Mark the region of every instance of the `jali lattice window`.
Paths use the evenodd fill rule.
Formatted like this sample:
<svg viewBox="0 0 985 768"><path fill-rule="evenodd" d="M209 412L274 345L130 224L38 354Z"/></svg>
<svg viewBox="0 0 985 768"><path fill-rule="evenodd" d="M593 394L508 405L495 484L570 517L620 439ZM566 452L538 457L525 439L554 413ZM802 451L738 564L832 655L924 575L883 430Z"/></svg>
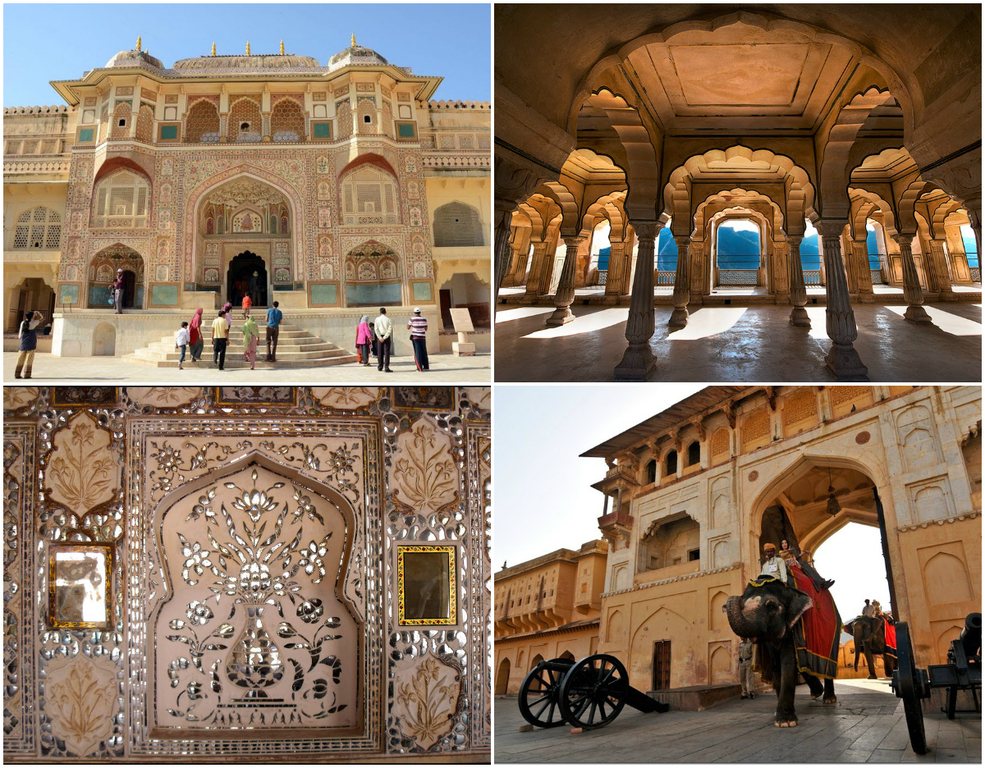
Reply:
<svg viewBox="0 0 985 768"><path fill-rule="evenodd" d="M305 115L300 105L292 99L284 98L275 104L271 113L270 122L270 133L274 142L299 142L305 138Z"/></svg>
<svg viewBox="0 0 985 768"><path fill-rule="evenodd" d="M484 241L482 224L478 210L471 206L463 203L454 202L439 207L434 213L434 235L435 247L463 247L484 246Z"/></svg>
<svg viewBox="0 0 985 768"><path fill-rule="evenodd" d="M207 100L199 100L192 105L186 116L184 134L186 143L217 143L220 135L220 120L217 108L213 103Z"/></svg>
<svg viewBox="0 0 985 768"><path fill-rule="evenodd" d="M141 141L152 143L154 136L154 116L153 109L146 104L141 106L137 117L136 138Z"/></svg>
<svg viewBox="0 0 985 768"><path fill-rule="evenodd" d="M110 137L113 139L124 139L129 138L129 128L132 108L130 102L121 102L117 104L113 114L111 133Z"/></svg>
<svg viewBox="0 0 985 768"><path fill-rule="evenodd" d="M229 114L227 128L227 139L232 142L247 143L260 142L262 138L262 118L259 103L249 98L241 98L232 105Z"/></svg>
<svg viewBox="0 0 985 768"><path fill-rule="evenodd" d="M371 165L363 165L346 176L342 184L344 225L375 224L398 224L399 220L395 179L383 170Z"/></svg>
<svg viewBox="0 0 985 768"><path fill-rule="evenodd" d="M61 231L62 227L60 214L56 211L43 206L39 206L19 214L15 230L13 248L18 250L31 248L53 250L60 248Z"/></svg>
<svg viewBox="0 0 985 768"><path fill-rule="evenodd" d="M96 227L147 227L150 190L149 182L143 177L128 170L120 170L108 176L97 184L95 199L95 206L92 225Z"/></svg>

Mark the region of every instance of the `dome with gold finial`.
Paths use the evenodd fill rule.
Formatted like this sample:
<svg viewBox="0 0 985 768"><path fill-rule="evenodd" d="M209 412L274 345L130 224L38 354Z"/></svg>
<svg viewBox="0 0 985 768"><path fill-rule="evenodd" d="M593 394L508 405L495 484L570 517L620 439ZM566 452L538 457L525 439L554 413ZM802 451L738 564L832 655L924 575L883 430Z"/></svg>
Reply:
<svg viewBox="0 0 985 768"><path fill-rule="evenodd" d="M329 72L351 65L387 65L388 61L373 49L357 44L354 32L351 36L351 45L347 48L331 57L328 66Z"/></svg>

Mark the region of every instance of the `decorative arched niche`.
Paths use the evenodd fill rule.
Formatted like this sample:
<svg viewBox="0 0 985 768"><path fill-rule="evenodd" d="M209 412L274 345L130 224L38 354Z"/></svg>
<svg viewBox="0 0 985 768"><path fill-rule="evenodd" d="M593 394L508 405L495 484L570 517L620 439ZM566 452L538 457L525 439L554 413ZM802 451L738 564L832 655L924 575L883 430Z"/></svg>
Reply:
<svg viewBox="0 0 985 768"><path fill-rule="evenodd" d="M180 487L162 499L152 520L166 584L159 606L150 615L152 705L149 712L154 732L179 738L187 729L220 731L224 738L273 737L286 732L357 733L361 729L365 681L362 620L345 593L356 521L351 505L336 491L257 452Z"/></svg>

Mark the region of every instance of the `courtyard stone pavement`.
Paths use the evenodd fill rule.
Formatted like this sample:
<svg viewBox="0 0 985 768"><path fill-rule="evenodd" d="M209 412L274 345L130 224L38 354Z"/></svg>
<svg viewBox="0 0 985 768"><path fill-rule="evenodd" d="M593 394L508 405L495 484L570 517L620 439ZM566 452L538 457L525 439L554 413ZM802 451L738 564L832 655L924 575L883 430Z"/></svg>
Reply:
<svg viewBox="0 0 985 768"><path fill-rule="evenodd" d="M246 368L219 371L213 367L209 357L198 364L185 363L185 369L153 367L109 357L74 358L53 356L49 353L38 353L35 358L32 379L24 384L132 383L175 384L204 383L212 384L239 383L252 384L285 383L304 385L323 383L402 384L426 384L459 383L489 384L491 380L491 354L478 353L471 357L456 357L450 354L429 354L430 371L418 373L412 356L391 357L391 373L379 372L374 364L368 367L356 363L331 366L304 368L263 368L259 366L253 372ZM3 356L4 383L9 384L21 383L14 377L17 352L5 352Z"/></svg>
<svg viewBox="0 0 985 768"><path fill-rule="evenodd" d="M515 697L496 697L494 754L496 763L634 763L801 763L906 762L981 763L981 714L964 712L950 722L943 713L925 716L928 754L920 756L910 749L902 703L889 689L889 680L836 680L837 706L827 706L811 701L806 685L798 687L796 705L800 724L794 729L779 729L772 725L776 696L771 692L761 694L754 700L735 699L700 712L675 711L645 714L628 707L607 727L574 735L568 725L519 733L519 727L525 723L518 711Z"/></svg>
<svg viewBox="0 0 985 768"><path fill-rule="evenodd" d="M818 305L806 306L813 326L811 330L789 325L789 306L722 306L698 308L691 313L688 326L673 332L666 326L673 307L661 305L655 308L655 332L649 343L657 362L650 381L765 382L828 382L836 380L823 361L832 343L826 334L825 307ZM925 305L934 325L917 325L903 319L904 305L866 304L853 306L859 331L855 346L872 382L980 382L982 365L982 304L957 302ZM495 333L496 381L613 381L615 368L626 350L625 325L629 308L571 305L576 320L556 329L543 325L554 307L497 305Z"/></svg>

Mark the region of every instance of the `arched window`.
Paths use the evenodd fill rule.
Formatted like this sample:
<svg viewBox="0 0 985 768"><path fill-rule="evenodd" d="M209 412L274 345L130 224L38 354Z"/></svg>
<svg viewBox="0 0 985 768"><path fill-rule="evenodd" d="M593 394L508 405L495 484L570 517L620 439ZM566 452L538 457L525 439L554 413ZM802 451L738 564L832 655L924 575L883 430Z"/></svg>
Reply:
<svg viewBox="0 0 985 768"><path fill-rule="evenodd" d="M730 218L721 221L715 230L716 242L716 265L719 271L719 284L730 285L756 285L761 262L762 246L762 233L758 222L747 218Z"/></svg>
<svg viewBox="0 0 985 768"><path fill-rule="evenodd" d="M43 206L39 206L23 212L18 217L14 235L13 250L34 249L55 250L60 247L61 231L61 217L58 212Z"/></svg>
<svg viewBox="0 0 985 768"><path fill-rule="evenodd" d="M820 285L820 246L818 233L810 220L805 220L805 229L800 248L801 262L806 285Z"/></svg>
<svg viewBox="0 0 985 768"><path fill-rule="evenodd" d="M656 482L657 467L657 463L655 459L651 459L646 466L646 480L647 484L652 484Z"/></svg>
<svg viewBox="0 0 985 768"><path fill-rule="evenodd" d="M143 227L148 225L148 217L150 186L146 178L128 170L119 170L106 177L98 183L95 194L95 205L93 215L93 227Z"/></svg>
<svg viewBox="0 0 985 768"><path fill-rule="evenodd" d="M305 115L300 105L291 98L283 98L274 105L270 119L270 133L274 142L299 142L305 138Z"/></svg>
<svg viewBox="0 0 985 768"><path fill-rule="evenodd" d="M434 241L435 247L471 247L484 245L483 228L478 210L471 206L460 202L453 202L442 206L436 209L434 215Z"/></svg>
<svg viewBox="0 0 985 768"><path fill-rule="evenodd" d="M965 224L960 226L960 231L966 257L970 268L979 268L979 257L977 241L974 231L970 224Z"/></svg>
<svg viewBox="0 0 985 768"><path fill-rule="evenodd" d="M110 138L113 139L124 139L129 138L129 128L132 108L130 102L119 102L114 109Z"/></svg>
<svg viewBox="0 0 985 768"><path fill-rule="evenodd" d="M698 441L694 441L689 444L687 454L687 466L692 466L700 464L700 444Z"/></svg>
<svg viewBox="0 0 985 768"><path fill-rule="evenodd" d="M215 143L219 141L220 120L216 105L208 100L199 100L193 104L185 119L184 140L189 143Z"/></svg>
<svg viewBox="0 0 985 768"><path fill-rule="evenodd" d="M240 98L231 105L227 126L227 138L229 142L248 143L253 143L262 141L262 117L259 103L249 98Z"/></svg>
<svg viewBox="0 0 985 768"><path fill-rule="evenodd" d="M344 225L375 224L399 224L396 183L395 179L383 170L370 164L365 164L346 175L342 183L343 219Z"/></svg>
<svg viewBox="0 0 985 768"><path fill-rule="evenodd" d="M665 459L665 470L664 475L669 476L676 475L677 471L678 459L677 450L671 450L667 455Z"/></svg>

